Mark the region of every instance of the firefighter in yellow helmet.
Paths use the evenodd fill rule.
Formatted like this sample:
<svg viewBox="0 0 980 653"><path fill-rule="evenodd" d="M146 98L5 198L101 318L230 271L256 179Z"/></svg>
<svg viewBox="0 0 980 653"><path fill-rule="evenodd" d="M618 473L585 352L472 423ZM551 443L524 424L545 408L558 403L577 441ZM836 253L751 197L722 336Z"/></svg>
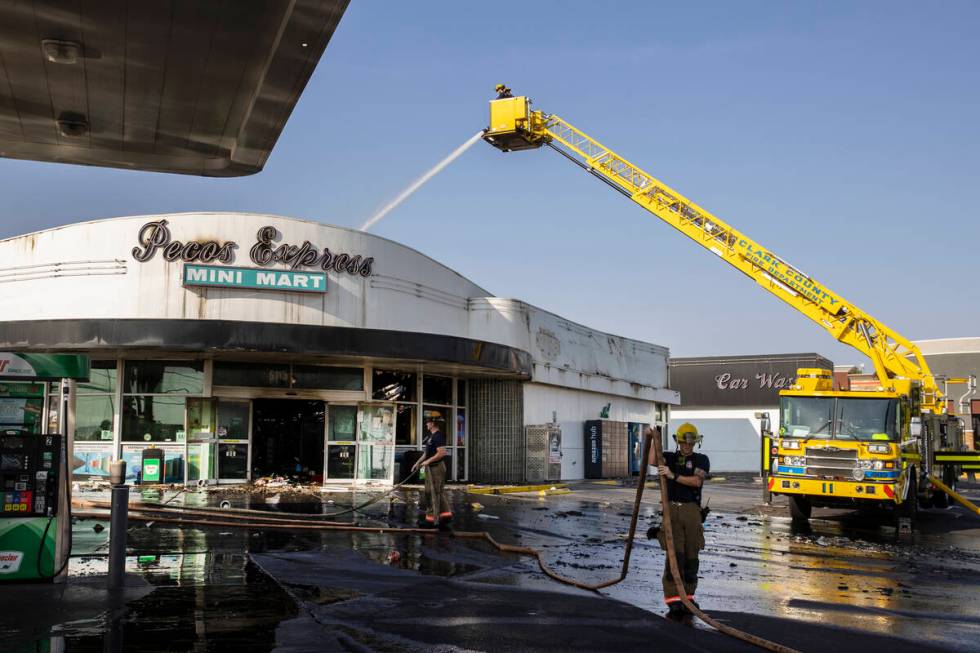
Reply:
<svg viewBox="0 0 980 653"><path fill-rule="evenodd" d="M511 89L504 84L496 84L495 90L497 93L497 99L502 99L509 98L513 97Z"/></svg>
<svg viewBox="0 0 980 653"><path fill-rule="evenodd" d="M693 603L698 582L699 552L705 546L703 521L708 511L701 510L701 490L703 482L710 470L710 462L708 456L694 451L695 446L700 444L702 437L697 428L691 423L682 423L673 435L678 450L664 453L664 463L657 468L659 474L663 474L667 480L668 505L672 525L673 543L684 586L677 588L666 560L663 578L663 589L670 616L681 617L686 611L681 602L681 592ZM656 536L662 548L666 550L665 532L661 529Z"/></svg>

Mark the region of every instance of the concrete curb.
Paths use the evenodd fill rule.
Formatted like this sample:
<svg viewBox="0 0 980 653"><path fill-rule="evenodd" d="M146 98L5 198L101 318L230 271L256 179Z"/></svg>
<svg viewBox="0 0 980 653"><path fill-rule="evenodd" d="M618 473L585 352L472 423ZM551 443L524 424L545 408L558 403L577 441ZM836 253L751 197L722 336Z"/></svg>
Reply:
<svg viewBox="0 0 980 653"><path fill-rule="evenodd" d="M511 493L523 493L527 492L567 490L569 484L555 483L547 483L549 484L531 485L505 486L475 487L467 490L468 493L472 494L495 495Z"/></svg>

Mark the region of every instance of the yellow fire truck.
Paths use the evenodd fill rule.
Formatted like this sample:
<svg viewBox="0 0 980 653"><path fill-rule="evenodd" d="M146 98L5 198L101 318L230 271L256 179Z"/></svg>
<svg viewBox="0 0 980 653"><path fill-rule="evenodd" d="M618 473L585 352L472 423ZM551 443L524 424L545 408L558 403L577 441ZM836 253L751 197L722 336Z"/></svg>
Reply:
<svg viewBox="0 0 980 653"><path fill-rule="evenodd" d="M627 197L755 281L760 286L818 324L839 341L853 347L873 361L877 381L856 391L834 391L831 370L800 369L794 386L780 393L779 433L768 433L763 423L761 467L767 493L787 495L793 519L808 520L813 506L884 507L894 509L901 526L911 527L918 505L948 505L948 495L938 489L944 484L952 496L959 465L980 463L980 452L963 452L962 421L947 411L947 400L917 346L793 265L554 114L533 110L528 96L511 96L509 89L500 84L498 98L490 102L490 122L483 139L503 152L549 147Z"/></svg>

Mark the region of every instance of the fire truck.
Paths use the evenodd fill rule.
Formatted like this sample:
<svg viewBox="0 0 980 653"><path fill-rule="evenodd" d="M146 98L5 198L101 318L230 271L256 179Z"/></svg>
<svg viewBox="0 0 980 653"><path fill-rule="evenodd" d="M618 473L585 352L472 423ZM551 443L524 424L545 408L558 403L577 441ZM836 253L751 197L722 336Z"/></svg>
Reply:
<svg viewBox="0 0 980 653"><path fill-rule="evenodd" d="M490 101L490 122L482 138L503 153L548 147L622 194L740 272L841 341L867 356L874 366L875 378L858 389L834 390L831 369L799 369L794 386L780 392L779 432L773 433L763 418L760 463L767 500L773 495L786 495L793 520L809 520L813 506L890 509L902 530L911 530L918 506L946 506L951 496L963 501L954 491L960 465L980 463L980 452L963 450L963 422L949 410L945 392L916 345L808 274L558 116L534 109L528 96L515 96L500 84L497 99ZM967 383L974 390L975 377L944 381Z"/></svg>

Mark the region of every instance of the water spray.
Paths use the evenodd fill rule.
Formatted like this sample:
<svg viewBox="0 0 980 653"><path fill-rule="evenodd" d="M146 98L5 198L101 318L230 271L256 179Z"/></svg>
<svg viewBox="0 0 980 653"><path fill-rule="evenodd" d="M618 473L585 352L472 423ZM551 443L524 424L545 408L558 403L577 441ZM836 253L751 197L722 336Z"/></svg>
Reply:
<svg viewBox="0 0 980 653"><path fill-rule="evenodd" d="M482 137L484 131L480 130L475 134L407 187L390 202L384 206L368 219L359 230L366 232L389 213L396 208L425 184L466 151Z"/></svg>

